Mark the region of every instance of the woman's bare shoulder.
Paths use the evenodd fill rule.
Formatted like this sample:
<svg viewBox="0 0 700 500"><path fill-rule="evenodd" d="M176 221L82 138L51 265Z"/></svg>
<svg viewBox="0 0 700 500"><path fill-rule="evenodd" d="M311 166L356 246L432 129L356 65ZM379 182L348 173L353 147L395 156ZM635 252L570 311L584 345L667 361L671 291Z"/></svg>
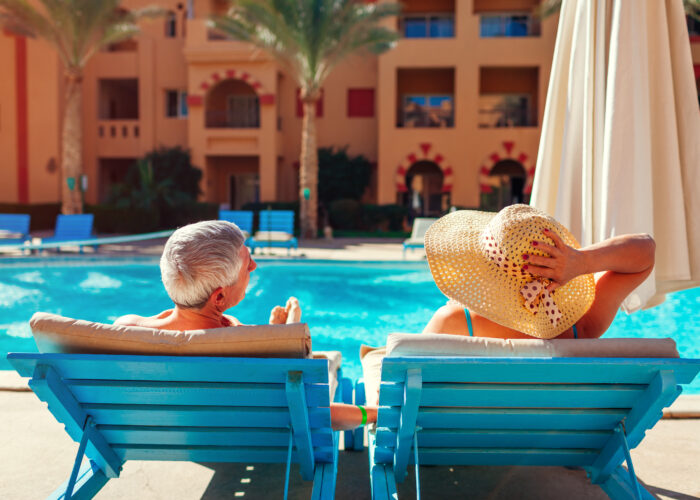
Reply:
<svg viewBox="0 0 700 500"><path fill-rule="evenodd" d="M464 335L467 331L467 327L465 311L462 307L452 303L448 303L437 310L422 333L444 333Z"/></svg>

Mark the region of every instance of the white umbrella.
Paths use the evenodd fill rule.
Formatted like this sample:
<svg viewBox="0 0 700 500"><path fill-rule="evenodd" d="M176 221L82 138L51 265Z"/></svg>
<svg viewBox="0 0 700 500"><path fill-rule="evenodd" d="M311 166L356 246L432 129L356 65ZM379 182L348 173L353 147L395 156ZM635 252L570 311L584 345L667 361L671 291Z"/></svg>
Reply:
<svg viewBox="0 0 700 500"><path fill-rule="evenodd" d="M531 204L550 213L569 228L585 246L618 234L646 232L653 235L657 243L655 270L649 278L624 301L623 308L628 312L661 303L666 293L700 285L700 120L688 34L682 0L564 0L561 11L531 200Z"/></svg>

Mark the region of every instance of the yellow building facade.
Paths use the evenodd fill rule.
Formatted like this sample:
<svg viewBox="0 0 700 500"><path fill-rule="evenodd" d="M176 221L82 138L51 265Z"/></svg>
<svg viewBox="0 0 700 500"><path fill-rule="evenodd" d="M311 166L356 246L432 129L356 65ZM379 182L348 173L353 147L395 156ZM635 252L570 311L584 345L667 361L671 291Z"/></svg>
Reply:
<svg viewBox="0 0 700 500"><path fill-rule="evenodd" d="M380 56L358 55L342 63L327 80L317 111L318 146L348 147L348 153L365 155L375 167L365 201L382 204L399 203L410 207L415 214L436 215L451 206L494 208L528 199L535 163L557 26L557 15L540 21L531 13L538 0L405 0L402 15L389 24L403 35L396 48ZM302 122L296 84L264 52L210 30L205 23L210 14L225 11L226 3L219 0L157 0L170 13L167 18L143 23L140 36L96 54L85 69L83 110L84 168L88 180L85 201L95 204L105 200L112 185L120 181L133 161L157 148L180 146L191 151L192 163L203 170L202 199L235 209L253 201L292 201L298 199L298 163ZM3 33L0 43L0 149L3 161L0 171L0 202L17 203L58 202L62 180L59 166L62 90L61 68L57 57L47 43ZM691 38L697 78L700 74L700 46L696 35ZM124 0L125 9L153 3L147 0Z"/></svg>

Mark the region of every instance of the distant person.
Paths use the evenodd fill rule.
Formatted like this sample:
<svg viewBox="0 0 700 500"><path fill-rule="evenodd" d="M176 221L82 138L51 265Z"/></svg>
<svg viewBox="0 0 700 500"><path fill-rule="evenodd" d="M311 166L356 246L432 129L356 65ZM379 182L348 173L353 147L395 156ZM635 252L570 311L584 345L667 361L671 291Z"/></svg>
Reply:
<svg viewBox="0 0 700 500"><path fill-rule="evenodd" d="M648 234L620 235L582 249L568 229L543 212L527 205L511 205L496 214L476 211L457 211L444 216L431 226L425 235L425 249L431 272L438 287L451 301L437 310L423 332L510 339L598 338L608 329L624 299L648 277L654 267L655 241Z"/></svg>
<svg viewBox="0 0 700 500"><path fill-rule="evenodd" d="M122 316L114 322L118 325L133 326L182 331L237 326L242 324L239 320L223 313L243 300L251 273L258 267L244 243L244 235L235 224L224 221L205 221L182 227L174 232L166 242L160 262L162 280L166 291L174 304L173 308L149 317L133 315ZM364 423L376 423L376 407L359 407L352 405L331 403L331 420L334 429L354 428ZM301 318L301 309L297 299L291 296L285 306L275 306L270 313L269 324L298 323Z"/></svg>

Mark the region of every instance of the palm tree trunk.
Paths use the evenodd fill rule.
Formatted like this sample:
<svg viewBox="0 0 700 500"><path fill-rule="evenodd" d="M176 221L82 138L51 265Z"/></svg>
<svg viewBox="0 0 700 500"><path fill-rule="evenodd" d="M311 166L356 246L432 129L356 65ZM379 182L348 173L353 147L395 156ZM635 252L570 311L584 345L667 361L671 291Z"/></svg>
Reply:
<svg viewBox="0 0 700 500"><path fill-rule="evenodd" d="M300 159L300 212L301 234L303 238L317 238L317 194L318 172L318 156L316 143L315 112L317 99L304 99L303 104L302 143ZM308 200L306 195L308 192Z"/></svg>
<svg viewBox="0 0 700 500"><path fill-rule="evenodd" d="M83 168L82 153L82 75L69 74L66 79L66 87L65 108L63 120L62 141L62 159L61 163L62 173L62 214L75 214L82 213L82 203L81 176Z"/></svg>

